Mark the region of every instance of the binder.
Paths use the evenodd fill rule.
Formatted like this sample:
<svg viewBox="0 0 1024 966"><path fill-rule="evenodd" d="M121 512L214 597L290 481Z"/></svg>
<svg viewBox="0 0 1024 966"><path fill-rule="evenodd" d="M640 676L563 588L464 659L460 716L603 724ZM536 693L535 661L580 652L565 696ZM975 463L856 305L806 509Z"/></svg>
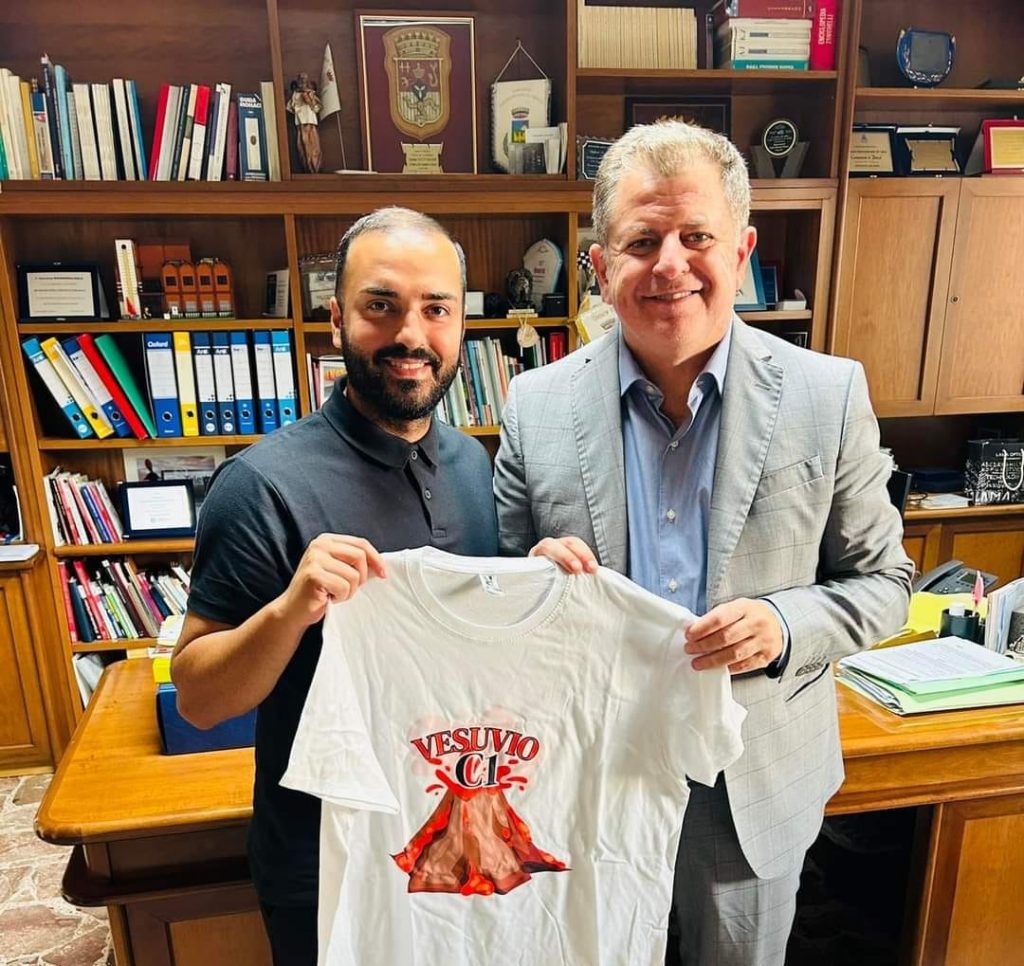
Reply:
<svg viewBox="0 0 1024 966"><path fill-rule="evenodd" d="M96 401L92 397L86 385L68 358L63 348L56 338L52 337L42 341L41 348L51 362L58 375L65 384L99 439L113 435L113 428Z"/></svg>
<svg viewBox="0 0 1024 966"><path fill-rule="evenodd" d="M148 333L143 336L145 352L145 360L158 437L167 438L183 436L175 375L175 366L170 333Z"/></svg>
<svg viewBox="0 0 1024 966"><path fill-rule="evenodd" d="M230 333L230 348L237 420L237 433L242 434L256 434L256 424L252 380L247 336L245 332L235 331Z"/></svg>
<svg viewBox="0 0 1024 966"><path fill-rule="evenodd" d="M210 334L203 332L194 332L191 339L196 379L200 429L201 435L217 435L219 431L217 408L217 401Z"/></svg>
<svg viewBox="0 0 1024 966"><path fill-rule="evenodd" d="M271 332L271 344L274 375L277 397L278 419L280 426L285 426L296 421L297 417L296 393L292 355L289 332L285 330L276 330Z"/></svg>
<svg viewBox="0 0 1024 966"><path fill-rule="evenodd" d="M214 332L212 336L212 349L214 376L216 389L218 422L221 434L226 435L235 435L238 430L229 336L228 332Z"/></svg>
<svg viewBox="0 0 1024 966"><path fill-rule="evenodd" d="M194 437L199 435L199 425L196 386L192 365L192 353L189 332L172 332L182 431L184 437Z"/></svg>
<svg viewBox="0 0 1024 966"><path fill-rule="evenodd" d="M37 338L29 338L22 345L23 350L53 398L64 414L78 438L83 439L93 435L93 431L84 414L67 388L61 380L49 359L45 355Z"/></svg>
<svg viewBox="0 0 1024 966"><path fill-rule="evenodd" d="M131 432L139 439L146 439L150 434L100 353L90 334L82 334L76 338L80 348L110 395L113 404L122 416Z"/></svg>
<svg viewBox="0 0 1024 966"><path fill-rule="evenodd" d="M266 330L253 331L254 355L256 378L256 394L259 432L266 434L278 428L277 398L275 386L270 331Z"/></svg>
<svg viewBox="0 0 1024 966"><path fill-rule="evenodd" d="M136 383L131 370L112 335L106 334L94 338L95 346L132 405L139 419L150 437L157 438L157 431L151 410L143 394ZM92 336L84 336L85 340L91 340Z"/></svg>
<svg viewBox="0 0 1024 966"><path fill-rule="evenodd" d="M62 345L71 362L77 370L90 393L100 406L117 436L123 438L131 436L131 430L119 406L114 400L109 390L81 346L79 339L71 337L64 340Z"/></svg>

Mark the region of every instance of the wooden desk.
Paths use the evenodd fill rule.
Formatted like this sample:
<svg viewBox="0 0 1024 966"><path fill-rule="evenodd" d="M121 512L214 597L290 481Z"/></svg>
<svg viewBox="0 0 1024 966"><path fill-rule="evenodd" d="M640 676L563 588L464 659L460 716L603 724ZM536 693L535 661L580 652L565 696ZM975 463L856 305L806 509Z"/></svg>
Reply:
<svg viewBox="0 0 1024 966"><path fill-rule="evenodd" d="M129 661L108 668L38 812L37 831L46 841L77 846L64 881L71 902L109 906L119 966L259 966L271 963L244 857L244 836L251 809L253 757L250 749L169 758L160 753L149 661ZM849 813L916 805L933 806L919 901L920 912L909 961L916 965L1022 962L1014 914L994 912L1024 890L1024 707L990 709L899 719L839 686L840 718L847 780L829 806L829 813Z"/></svg>

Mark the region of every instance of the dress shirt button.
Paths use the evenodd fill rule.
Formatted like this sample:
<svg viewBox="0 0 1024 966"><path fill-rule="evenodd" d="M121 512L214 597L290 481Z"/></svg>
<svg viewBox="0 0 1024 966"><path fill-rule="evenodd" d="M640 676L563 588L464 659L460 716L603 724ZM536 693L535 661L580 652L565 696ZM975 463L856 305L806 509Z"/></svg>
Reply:
<svg viewBox="0 0 1024 966"><path fill-rule="evenodd" d="M679 440L673 440L669 445L669 449L673 450L673 451L677 449L679 445Z"/></svg>
<svg viewBox="0 0 1024 966"><path fill-rule="evenodd" d="M674 578L669 580L667 586L669 591L674 593L678 588L679 584Z"/></svg>
<svg viewBox="0 0 1024 966"><path fill-rule="evenodd" d="M657 395L658 391L656 387L649 384L645 386L645 391L647 395L652 397Z"/></svg>
<svg viewBox="0 0 1024 966"><path fill-rule="evenodd" d="M431 491L429 489L425 489L424 491L424 495L425 499L430 500L432 497Z"/></svg>
<svg viewBox="0 0 1024 966"><path fill-rule="evenodd" d="M670 522L674 522L677 516L676 512L672 509L669 509L666 513L666 519Z"/></svg>
<svg viewBox="0 0 1024 966"><path fill-rule="evenodd" d="M418 452L415 450L413 450L410 455L410 459L413 460L417 460L418 456Z"/></svg>

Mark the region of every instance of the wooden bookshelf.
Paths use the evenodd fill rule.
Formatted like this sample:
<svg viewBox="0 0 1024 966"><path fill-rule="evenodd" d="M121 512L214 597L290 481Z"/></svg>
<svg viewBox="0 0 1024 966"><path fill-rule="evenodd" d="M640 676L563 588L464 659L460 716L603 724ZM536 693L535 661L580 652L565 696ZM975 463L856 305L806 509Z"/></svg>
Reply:
<svg viewBox="0 0 1024 966"><path fill-rule="evenodd" d="M225 446L242 447L250 445L263 437L260 435L210 436L164 438L140 440L134 439L108 438L103 440L89 439L43 437L38 440L39 449L43 451L87 451L110 450L120 451L127 448L190 448L200 446Z"/></svg>
<svg viewBox="0 0 1024 966"><path fill-rule="evenodd" d="M52 553L58 559L82 557L96 557L153 554L190 554L194 547L194 538L169 538L161 539L133 540L115 543L74 545L66 545L53 548Z"/></svg>
<svg viewBox="0 0 1024 966"><path fill-rule="evenodd" d="M291 319L273 318L247 319L189 319L173 318L148 321L112 321L43 323L21 322L17 327L19 335L46 335L63 334L68 332L98 334L133 334L156 333L171 331L242 331L254 329L291 329L294 324Z"/></svg>
<svg viewBox="0 0 1024 966"><path fill-rule="evenodd" d="M579 94L629 95L642 94L659 94L684 88L695 93L766 96L771 94L800 92L804 96L813 97L815 87L835 84L838 76L836 71L741 70L688 70L605 68L581 68L576 70L576 87Z"/></svg>
<svg viewBox="0 0 1024 966"><path fill-rule="evenodd" d="M156 638L135 638L131 639L97 640L90 642L70 642L70 649L73 654L112 652L147 648L156 645Z"/></svg>

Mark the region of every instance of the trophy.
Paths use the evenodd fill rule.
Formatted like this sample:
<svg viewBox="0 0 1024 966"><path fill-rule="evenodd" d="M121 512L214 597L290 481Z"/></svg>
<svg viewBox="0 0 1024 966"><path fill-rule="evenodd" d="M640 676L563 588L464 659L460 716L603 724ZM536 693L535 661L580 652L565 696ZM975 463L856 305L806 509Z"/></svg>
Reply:
<svg viewBox="0 0 1024 966"><path fill-rule="evenodd" d="M780 118L770 122L764 130L760 144L751 147L751 154L757 178L795 178L799 176L809 144L799 140L799 133L795 123L788 119ZM781 161L781 169L776 165Z"/></svg>

